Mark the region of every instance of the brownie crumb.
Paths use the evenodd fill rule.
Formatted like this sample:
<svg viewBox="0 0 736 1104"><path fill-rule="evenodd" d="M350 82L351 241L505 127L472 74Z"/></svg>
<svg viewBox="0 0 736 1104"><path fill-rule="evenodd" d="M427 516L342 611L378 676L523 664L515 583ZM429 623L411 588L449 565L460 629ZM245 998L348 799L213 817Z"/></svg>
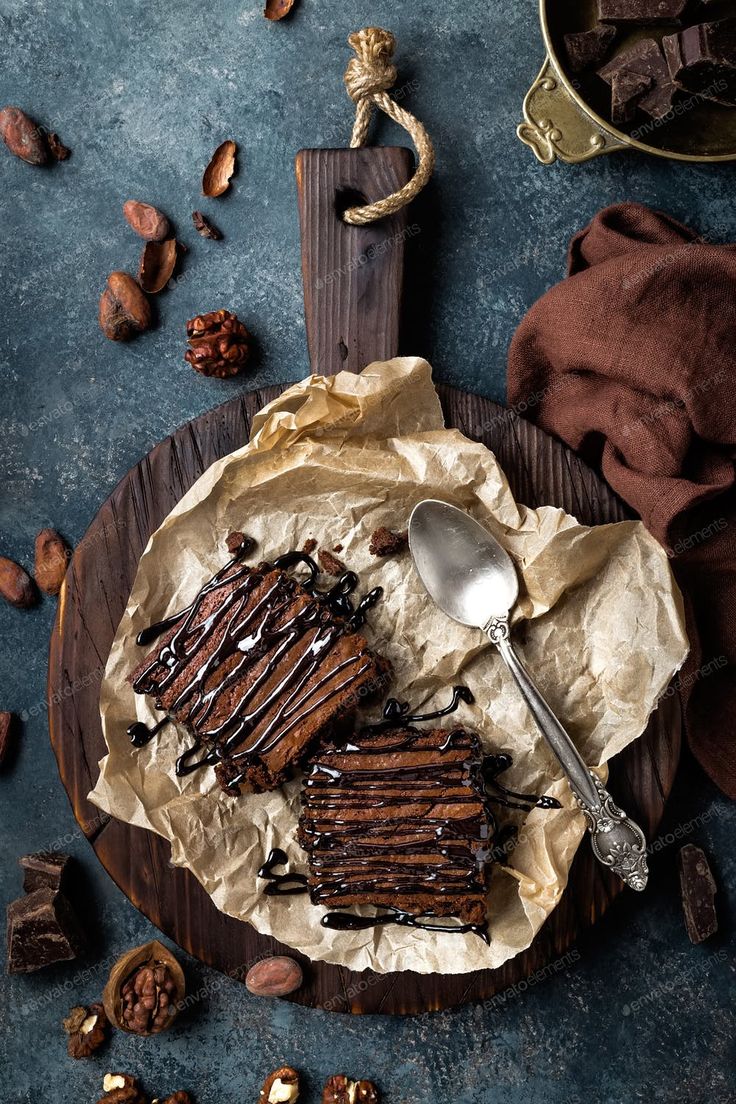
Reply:
<svg viewBox="0 0 736 1104"><path fill-rule="evenodd" d="M318 555L318 560L324 572L334 576L341 576L346 570L345 564L329 551L320 548Z"/></svg>
<svg viewBox="0 0 736 1104"><path fill-rule="evenodd" d="M233 555L238 552L246 553L252 550L256 546L256 541L252 538L239 531L233 531L226 537L226 546L228 551Z"/></svg>
<svg viewBox="0 0 736 1104"><path fill-rule="evenodd" d="M306 555L311 555L316 549L318 544L317 540L313 538L310 538L305 541L302 550Z"/></svg>
<svg viewBox="0 0 736 1104"><path fill-rule="evenodd" d="M339 543L334 546L332 550L334 553L338 553L342 552L344 546L340 543Z"/></svg>
<svg viewBox="0 0 736 1104"><path fill-rule="evenodd" d="M370 553L378 557L383 557L397 554L403 551L408 545L408 530L397 533L385 527L379 527L372 535L369 547Z"/></svg>

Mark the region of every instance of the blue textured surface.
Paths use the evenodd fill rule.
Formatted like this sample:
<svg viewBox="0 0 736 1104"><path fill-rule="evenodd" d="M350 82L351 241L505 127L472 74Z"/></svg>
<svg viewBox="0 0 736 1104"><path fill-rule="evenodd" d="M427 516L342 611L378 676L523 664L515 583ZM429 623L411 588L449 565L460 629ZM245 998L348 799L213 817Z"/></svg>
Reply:
<svg viewBox="0 0 736 1104"><path fill-rule="evenodd" d="M438 147L437 175L413 214L424 230L413 242L409 351L429 356L440 379L502 399L507 343L528 305L563 273L566 241L600 206L626 199L646 200L721 240L736 238L732 167L678 165L622 154L580 167L540 167L514 136L523 96L536 73L542 54L534 4L470 0L465 3L303 0L293 19L276 26L263 21L257 0L165 4L157 0L2 0L0 7L0 102L18 104L59 133L75 152L68 163L44 172L0 152L2 227L0 466L0 552L29 563L37 529L53 524L76 542L117 480L162 436L242 388L297 378L306 372L292 160L300 146L346 145L352 113L341 83L348 32L370 22L391 27L399 38L400 83L411 82L406 102L423 117ZM665 820L673 839L654 854L652 883L644 897L627 896L559 968L486 1006L409 1019L353 1019L255 1000L239 985L191 963L189 984L204 997L168 1035L152 1042L117 1035L107 1051L84 1063L68 1060L59 1022L72 1003L99 995L108 958L155 933L107 878L75 826L50 750L43 706L47 643L55 606L48 600L30 614L0 607L0 707L33 714L23 728L19 757L0 777L0 899L4 905L20 891L17 855L56 843L82 862L98 930L96 958L29 978L0 979L0 1103L81 1104L98 1099L103 1072L118 1067L141 1075L153 1095L190 1087L200 1104L254 1102L264 1073L287 1060L306 1071L308 1104L334 1071L372 1077L384 1087L386 1104L628 1104L639 1100L687 1103L734 1100L733 942L727 890L720 897L725 934L696 949L686 938L677 893L675 831L710 850L721 887L734 886L734 810L687 759ZM127 197L155 202L172 216L191 249L177 287L160 298L160 327L126 347L105 342L96 326L97 299L109 270L136 267L140 245L119 213ZM252 374L228 384L198 378L182 360L184 321L197 312L222 306L236 310L258 336L261 351ZM216 202L199 198L199 175L213 147L231 135L240 143L240 172L231 194ZM204 242L189 227L192 208L202 207L227 234L224 243ZM403 140L386 124L381 141Z"/></svg>

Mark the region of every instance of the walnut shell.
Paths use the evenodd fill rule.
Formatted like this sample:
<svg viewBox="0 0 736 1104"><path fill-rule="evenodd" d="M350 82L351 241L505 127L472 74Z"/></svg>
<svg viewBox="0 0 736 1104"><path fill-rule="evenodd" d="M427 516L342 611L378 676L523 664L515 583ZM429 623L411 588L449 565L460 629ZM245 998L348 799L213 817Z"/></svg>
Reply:
<svg viewBox="0 0 736 1104"><path fill-rule="evenodd" d="M171 1026L184 999L186 990L184 973L178 961L170 951L158 941L154 940L131 950L118 959L111 971L103 993L103 1005L109 1021L123 1032L146 1036L157 1034ZM173 982L173 992L166 994L166 1005L168 1012L164 1022L145 1027L131 1027L124 1018L125 1006L124 987L143 969L154 970L158 967L165 967Z"/></svg>

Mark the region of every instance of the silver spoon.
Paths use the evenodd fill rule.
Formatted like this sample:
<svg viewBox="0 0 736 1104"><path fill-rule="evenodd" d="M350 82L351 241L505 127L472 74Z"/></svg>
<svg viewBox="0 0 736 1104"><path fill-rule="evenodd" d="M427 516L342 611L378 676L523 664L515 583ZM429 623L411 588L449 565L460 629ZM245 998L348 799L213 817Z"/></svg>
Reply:
<svg viewBox="0 0 736 1104"><path fill-rule="evenodd" d="M442 501L424 500L412 512L409 528L409 545L416 569L431 598L442 611L461 624L482 629L501 654L539 728L567 776L572 793L585 816L595 856L635 890L643 890L647 882L646 839L640 828L620 809L597 777L588 769L568 734L552 711L513 647L509 632L509 615L518 598L519 584L515 566L507 553L488 531L466 513Z"/></svg>

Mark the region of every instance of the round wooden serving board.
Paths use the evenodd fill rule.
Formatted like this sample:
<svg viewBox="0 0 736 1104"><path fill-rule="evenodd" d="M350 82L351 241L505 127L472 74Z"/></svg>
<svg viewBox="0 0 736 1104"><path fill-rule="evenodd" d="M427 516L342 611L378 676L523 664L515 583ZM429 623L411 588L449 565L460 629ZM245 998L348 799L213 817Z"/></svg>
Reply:
<svg viewBox="0 0 736 1104"><path fill-rule="evenodd" d="M169 937L201 961L242 980L249 965L267 954L294 952L243 923L220 913L189 871L169 865L169 844L154 834L106 817L86 799L98 775L98 761L106 752L98 706L100 684L115 632L128 600L140 558L150 536L196 479L216 460L247 443L252 416L283 389L273 388L246 393L188 423L153 449L120 483L100 510L74 554L62 592L50 649L49 682L49 720L52 743L75 816L104 866L129 899ZM529 949L499 969L463 975L375 974L304 960L305 984L291 999L302 1004L340 1012L417 1013L484 999L516 985L564 953L583 930L601 917L622 887L593 858L586 842L576 857L564 897ZM498 456L518 500L531 506L550 504L563 508L588 525L624 519L625 509L606 486L570 452L529 423L485 399L440 386L447 424L486 444ZM680 755L680 718L676 695L666 698L643 736L612 763L610 790L651 836L661 817Z"/></svg>

